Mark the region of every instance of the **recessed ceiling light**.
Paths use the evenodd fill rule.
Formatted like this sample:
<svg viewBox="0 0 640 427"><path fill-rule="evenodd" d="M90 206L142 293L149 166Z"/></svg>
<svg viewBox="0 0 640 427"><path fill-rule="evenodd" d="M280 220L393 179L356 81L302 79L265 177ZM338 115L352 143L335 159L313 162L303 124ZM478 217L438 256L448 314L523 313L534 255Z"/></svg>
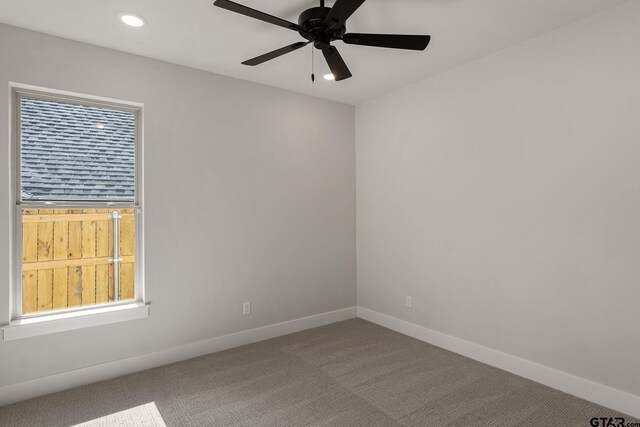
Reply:
<svg viewBox="0 0 640 427"><path fill-rule="evenodd" d="M98 123L94 126L99 129L104 129L105 127L106 126L102 123Z"/></svg>
<svg viewBox="0 0 640 427"><path fill-rule="evenodd" d="M330 73L328 74L326 74L323 76L325 80L332 81L336 80L335 79L334 75Z"/></svg>
<svg viewBox="0 0 640 427"><path fill-rule="evenodd" d="M124 23L129 26L134 27L141 27L146 24L145 23L144 19L138 15L130 13L123 13L119 15L119 19Z"/></svg>

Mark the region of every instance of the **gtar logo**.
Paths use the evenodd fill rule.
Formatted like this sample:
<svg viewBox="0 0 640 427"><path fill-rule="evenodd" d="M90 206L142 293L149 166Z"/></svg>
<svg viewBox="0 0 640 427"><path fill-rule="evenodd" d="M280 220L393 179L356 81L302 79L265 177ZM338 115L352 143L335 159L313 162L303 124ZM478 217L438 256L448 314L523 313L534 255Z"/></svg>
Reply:
<svg viewBox="0 0 640 427"><path fill-rule="evenodd" d="M590 425L594 427L625 427L625 419L620 417L605 417L597 418L595 417L590 420Z"/></svg>

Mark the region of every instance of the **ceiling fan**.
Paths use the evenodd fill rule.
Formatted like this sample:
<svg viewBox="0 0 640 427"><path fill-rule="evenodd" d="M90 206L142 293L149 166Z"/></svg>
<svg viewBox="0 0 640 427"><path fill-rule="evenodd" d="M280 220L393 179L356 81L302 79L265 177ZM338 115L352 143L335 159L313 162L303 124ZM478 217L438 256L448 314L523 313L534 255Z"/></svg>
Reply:
<svg viewBox="0 0 640 427"><path fill-rule="evenodd" d="M350 78L352 74L335 46L330 45L333 41L340 40L348 44L411 50L424 51L432 38L428 35L365 34L359 33L346 33L346 21L366 0L337 0L332 8L325 7L324 0L320 0L320 7L314 7L304 11L299 17L298 25L282 19L228 0L215 0L214 5L246 16L298 32L307 41L301 41L245 61L244 65L255 66L302 48L311 43L316 48L321 50L336 81Z"/></svg>

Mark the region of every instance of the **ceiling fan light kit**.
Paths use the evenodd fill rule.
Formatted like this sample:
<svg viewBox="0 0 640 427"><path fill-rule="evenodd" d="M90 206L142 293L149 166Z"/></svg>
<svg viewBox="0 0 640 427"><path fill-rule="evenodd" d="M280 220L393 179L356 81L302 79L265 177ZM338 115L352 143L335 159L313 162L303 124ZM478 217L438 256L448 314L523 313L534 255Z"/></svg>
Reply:
<svg viewBox="0 0 640 427"><path fill-rule="evenodd" d="M346 32L346 21L366 0L337 0L332 8L324 7L324 1L320 0L320 6L311 8L302 12L296 24L285 20L228 0L215 0L214 5L240 14L298 32L305 40L293 44L256 57L243 62L244 65L255 66L302 48L312 43L316 49L321 50L335 81L341 81L353 76L336 47L331 44L338 39L347 44L389 48L421 51L425 50L430 41L431 37L426 35L368 34Z"/></svg>

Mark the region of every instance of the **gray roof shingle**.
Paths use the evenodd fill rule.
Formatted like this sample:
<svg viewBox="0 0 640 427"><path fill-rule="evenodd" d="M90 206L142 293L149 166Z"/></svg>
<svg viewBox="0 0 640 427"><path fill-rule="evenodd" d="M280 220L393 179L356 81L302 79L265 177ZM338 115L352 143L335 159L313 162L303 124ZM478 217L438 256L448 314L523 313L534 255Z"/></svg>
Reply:
<svg viewBox="0 0 640 427"><path fill-rule="evenodd" d="M86 200L133 201L135 188L135 113L32 98L22 98L20 111L21 157L21 187L23 200Z"/></svg>

